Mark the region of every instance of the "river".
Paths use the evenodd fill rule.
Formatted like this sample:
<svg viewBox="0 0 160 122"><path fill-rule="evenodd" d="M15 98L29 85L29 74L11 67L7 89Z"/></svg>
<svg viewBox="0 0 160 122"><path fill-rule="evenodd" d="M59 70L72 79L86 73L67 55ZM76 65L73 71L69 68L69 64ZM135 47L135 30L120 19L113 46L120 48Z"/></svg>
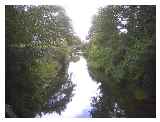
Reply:
<svg viewBox="0 0 160 122"><path fill-rule="evenodd" d="M99 84L91 78L88 71L86 59L82 56L80 56L80 60L76 62L70 62L69 64L68 73L71 77L71 80L75 86L73 92L74 95L73 95L72 99L67 105L65 110L61 112L61 115L58 114L54 112L49 114L50 113L45 114L44 116L43 112L41 117L43 118L68 117L70 118L75 117L89 118L91 117L90 112L92 108L91 104L92 100L91 102L92 97L95 97L100 94L100 88L99 90L100 82Z"/></svg>

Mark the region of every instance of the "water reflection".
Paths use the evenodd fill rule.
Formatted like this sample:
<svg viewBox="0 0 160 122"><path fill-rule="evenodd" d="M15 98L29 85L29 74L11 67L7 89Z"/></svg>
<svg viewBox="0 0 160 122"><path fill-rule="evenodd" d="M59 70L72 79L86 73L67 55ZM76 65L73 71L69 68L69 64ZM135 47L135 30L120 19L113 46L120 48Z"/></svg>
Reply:
<svg viewBox="0 0 160 122"><path fill-rule="evenodd" d="M70 78L71 77L67 78L66 82L63 83L60 88L57 88L57 92L54 94L50 95L49 99L48 100L44 105L40 111L36 116L37 117L42 117L50 113L53 113L53 111L57 113L57 114L61 114L61 110L62 111L66 109L67 102L68 103L70 102L73 95L72 90L73 92L73 88L76 86L71 82Z"/></svg>
<svg viewBox="0 0 160 122"><path fill-rule="evenodd" d="M42 117L48 117L46 118L57 117L84 117L82 118L89 117L87 118L91 117L90 111L94 108L91 105L92 96L93 97L95 97L100 94L100 92L99 88L100 84L98 84L94 81L93 81L88 72L87 63L84 57L80 56L80 60L76 62L70 62L68 70L68 74L70 74L72 83L76 85L74 88L73 92L74 96L73 96L71 101L67 104L66 109L59 114L58 114L55 112L48 114L50 113L44 114L46 115L42 114ZM57 92L57 98L59 98L58 103L59 103L64 96L63 94L60 95L59 96ZM53 102L52 100L51 102Z"/></svg>

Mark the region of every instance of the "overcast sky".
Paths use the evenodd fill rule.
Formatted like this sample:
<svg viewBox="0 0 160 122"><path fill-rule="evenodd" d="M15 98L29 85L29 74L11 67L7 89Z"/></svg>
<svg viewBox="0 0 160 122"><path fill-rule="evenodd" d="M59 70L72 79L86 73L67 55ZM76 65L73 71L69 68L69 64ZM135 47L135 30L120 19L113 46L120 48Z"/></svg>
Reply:
<svg viewBox="0 0 160 122"><path fill-rule="evenodd" d="M108 0L53 0L55 1L55 5L59 5L63 6L66 11L67 15L71 18L73 27L76 34L80 37L82 41L85 41L85 39L88 33L89 29L91 25L92 17L97 11L99 7L106 6Z"/></svg>

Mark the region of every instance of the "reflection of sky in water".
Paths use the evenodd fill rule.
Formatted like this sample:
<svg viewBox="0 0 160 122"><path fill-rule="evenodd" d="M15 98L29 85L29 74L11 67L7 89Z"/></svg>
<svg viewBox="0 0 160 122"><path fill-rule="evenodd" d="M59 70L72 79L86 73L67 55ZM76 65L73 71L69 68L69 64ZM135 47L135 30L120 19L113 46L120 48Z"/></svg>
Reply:
<svg viewBox="0 0 160 122"><path fill-rule="evenodd" d="M90 117L90 113L91 107L90 102L91 104L91 97L96 96L99 92L98 88L100 84L98 84L94 81L93 81L88 72L87 65L87 63L85 59L81 56L79 61L75 62L70 62L68 72L70 74L72 74L71 79L74 84L76 84L75 90L73 91L74 97L73 95L72 101L67 104L67 108L59 115L55 113L43 115L42 117L48 117L46 118L57 117Z"/></svg>

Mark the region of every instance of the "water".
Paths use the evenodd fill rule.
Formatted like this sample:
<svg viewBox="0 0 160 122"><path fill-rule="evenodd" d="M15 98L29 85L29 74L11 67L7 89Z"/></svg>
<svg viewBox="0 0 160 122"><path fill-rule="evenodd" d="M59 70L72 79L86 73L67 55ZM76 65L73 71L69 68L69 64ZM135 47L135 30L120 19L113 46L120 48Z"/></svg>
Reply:
<svg viewBox="0 0 160 122"><path fill-rule="evenodd" d="M65 117L76 117L89 118L91 117L90 112L92 108L91 105L91 98L94 97L95 97L100 94L100 92L99 88L100 84L97 84L96 81L93 80L89 74L88 70L87 65L86 59L82 56L80 56L80 60L76 62L70 62L68 70L68 73L71 77L71 81L76 85L73 91L74 96L73 96L71 101L67 104L67 106L65 110L61 112L61 115L58 114L54 112L50 114L45 114L47 115L42 114L42 117L46 118Z"/></svg>

